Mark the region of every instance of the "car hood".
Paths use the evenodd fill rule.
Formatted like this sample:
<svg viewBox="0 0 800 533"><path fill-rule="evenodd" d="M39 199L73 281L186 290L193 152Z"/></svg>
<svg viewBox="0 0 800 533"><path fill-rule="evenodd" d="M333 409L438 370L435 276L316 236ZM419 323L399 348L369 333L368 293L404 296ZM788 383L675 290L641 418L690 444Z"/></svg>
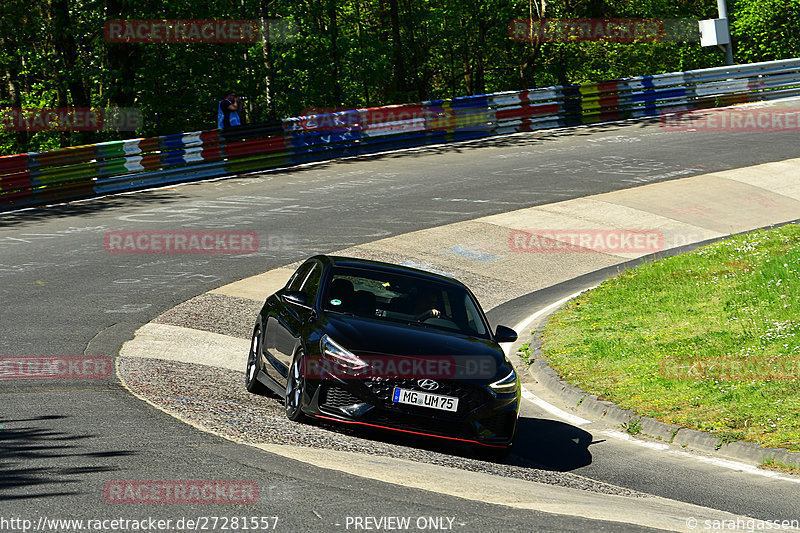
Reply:
<svg viewBox="0 0 800 533"><path fill-rule="evenodd" d="M430 327L409 325L361 318L355 316L330 313L325 315L323 329L334 341L357 355L435 356L466 356L490 358L497 366L505 361L505 355L499 346L493 341L448 332Z"/></svg>

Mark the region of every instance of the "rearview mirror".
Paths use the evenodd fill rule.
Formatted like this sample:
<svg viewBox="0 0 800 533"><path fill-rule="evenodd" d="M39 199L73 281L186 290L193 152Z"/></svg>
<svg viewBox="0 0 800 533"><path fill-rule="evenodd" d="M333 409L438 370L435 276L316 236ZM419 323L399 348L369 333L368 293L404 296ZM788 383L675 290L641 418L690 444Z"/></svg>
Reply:
<svg viewBox="0 0 800 533"><path fill-rule="evenodd" d="M500 343L507 342L515 342L518 337L516 332L512 329L502 325L497 325L496 331L494 335L496 341Z"/></svg>

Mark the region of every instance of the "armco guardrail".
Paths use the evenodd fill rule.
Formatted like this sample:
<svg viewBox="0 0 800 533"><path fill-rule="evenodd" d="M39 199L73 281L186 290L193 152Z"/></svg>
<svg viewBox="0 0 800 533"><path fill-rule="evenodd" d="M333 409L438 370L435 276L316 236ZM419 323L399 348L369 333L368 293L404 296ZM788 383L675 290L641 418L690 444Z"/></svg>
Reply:
<svg viewBox="0 0 800 533"><path fill-rule="evenodd" d="M193 180L294 165L345 156L374 153L386 150L451 142L526 131L640 117L800 95L800 59L793 59L632 78L601 83L544 88L305 116L223 130L200 131L152 138L108 142L47 152L36 152L0 157L0 211L5 211Z"/></svg>

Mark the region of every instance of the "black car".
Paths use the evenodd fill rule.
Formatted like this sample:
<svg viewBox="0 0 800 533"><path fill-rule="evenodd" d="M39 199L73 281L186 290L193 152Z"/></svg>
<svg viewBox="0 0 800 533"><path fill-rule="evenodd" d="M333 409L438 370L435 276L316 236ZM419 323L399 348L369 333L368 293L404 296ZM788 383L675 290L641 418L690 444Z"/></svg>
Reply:
<svg viewBox="0 0 800 533"><path fill-rule="evenodd" d="M519 379L498 343L515 341L518 335L509 328L499 325L494 333L474 295L463 284L451 278L398 265L352 258L318 255L303 262L283 289L268 297L255 324L246 371L246 390L255 393L273 392L285 398L286 416L295 422L308 417L458 441L499 450L509 449L514 440L520 403Z"/></svg>

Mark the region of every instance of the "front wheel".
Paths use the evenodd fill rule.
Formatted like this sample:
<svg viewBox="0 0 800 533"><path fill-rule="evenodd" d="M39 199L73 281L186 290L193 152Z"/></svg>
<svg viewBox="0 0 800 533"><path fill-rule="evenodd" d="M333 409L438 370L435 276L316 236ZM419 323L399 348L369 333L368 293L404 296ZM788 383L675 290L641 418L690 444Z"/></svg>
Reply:
<svg viewBox="0 0 800 533"><path fill-rule="evenodd" d="M305 390L305 381L301 371L303 354L302 350L298 350L294 357L288 372L285 399L285 405L286 415L289 420L297 422L302 421L305 417L301 409L301 403Z"/></svg>
<svg viewBox="0 0 800 533"><path fill-rule="evenodd" d="M260 324L255 327L251 341L250 351L248 356L245 374L245 386L248 391L255 394L266 394L267 388L257 379L259 370L258 361L261 354L261 342L262 337Z"/></svg>

